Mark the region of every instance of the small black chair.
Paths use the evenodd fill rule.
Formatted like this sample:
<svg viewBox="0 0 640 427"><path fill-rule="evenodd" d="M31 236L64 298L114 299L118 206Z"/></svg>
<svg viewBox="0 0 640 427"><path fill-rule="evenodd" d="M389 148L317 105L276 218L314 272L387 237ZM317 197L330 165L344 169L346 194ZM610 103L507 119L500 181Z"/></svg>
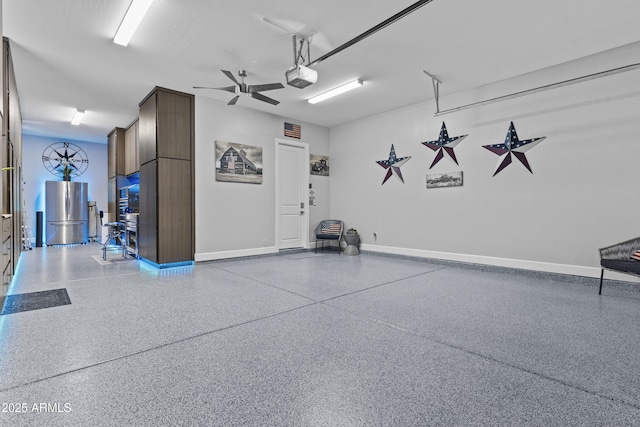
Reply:
<svg viewBox="0 0 640 427"><path fill-rule="evenodd" d="M340 241L342 237L344 226L343 221L339 220L322 220L318 225L315 230L316 240L315 253L317 253L318 242L321 241L322 243L322 250L324 250L324 245L325 241L334 241L338 242L339 255L341 251L340 245Z"/></svg>

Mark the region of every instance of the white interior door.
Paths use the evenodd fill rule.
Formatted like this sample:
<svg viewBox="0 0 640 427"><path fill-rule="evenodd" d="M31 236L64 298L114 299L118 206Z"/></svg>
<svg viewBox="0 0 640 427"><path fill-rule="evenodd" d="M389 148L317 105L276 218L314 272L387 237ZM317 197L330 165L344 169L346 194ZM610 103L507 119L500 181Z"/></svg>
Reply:
<svg viewBox="0 0 640 427"><path fill-rule="evenodd" d="M277 157L276 161L277 173L277 221L278 241L279 249L285 249L303 247L308 247L308 201L307 191L309 178L308 173L308 146L297 143L290 143L285 140L278 140L277 145Z"/></svg>

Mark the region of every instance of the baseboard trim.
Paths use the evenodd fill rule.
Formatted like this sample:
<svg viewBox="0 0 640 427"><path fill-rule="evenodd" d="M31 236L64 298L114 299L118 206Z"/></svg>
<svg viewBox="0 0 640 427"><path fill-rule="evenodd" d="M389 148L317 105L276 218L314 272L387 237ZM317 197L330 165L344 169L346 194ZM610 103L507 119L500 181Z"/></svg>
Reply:
<svg viewBox="0 0 640 427"><path fill-rule="evenodd" d="M396 247L365 244L360 244L360 250L374 253L450 261L533 271L593 278L599 279L601 271L599 267L582 266L545 262L465 254ZM194 258L195 262L200 262L254 256L272 255L280 252L276 246L227 251L203 253L195 253ZM605 273L605 279L625 282L640 283L640 278L612 271L608 269ZM315 243L315 242L311 242L311 249ZM305 247L305 250L313 250Z"/></svg>
<svg viewBox="0 0 640 427"><path fill-rule="evenodd" d="M269 246L271 247L266 247L246 249L226 251L203 253L196 253L193 259L197 262L219 260L223 259L244 257L264 255L278 253L278 248Z"/></svg>
<svg viewBox="0 0 640 427"><path fill-rule="evenodd" d="M366 251L423 258L439 259L443 260L486 265L543 272L588 277L599 278L601 269L596 267L581 266L535 261L504 258L477 255L453 253L416 249L393 247L365 244L361 244L360 248ZM618 280L629 281L629 276ZM613 272L607 273L613 280Z"/></svg>

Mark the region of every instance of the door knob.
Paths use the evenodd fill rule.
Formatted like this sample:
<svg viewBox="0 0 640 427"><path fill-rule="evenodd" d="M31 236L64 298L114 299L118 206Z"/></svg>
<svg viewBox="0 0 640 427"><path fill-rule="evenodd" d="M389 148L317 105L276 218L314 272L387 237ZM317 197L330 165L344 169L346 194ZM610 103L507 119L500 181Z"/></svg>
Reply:
<svg viewBox="0 0 640 427"><path fill-rule="evenodd" d="M304 212L302 209L300 212L301 215L305 213Z"/></svg>

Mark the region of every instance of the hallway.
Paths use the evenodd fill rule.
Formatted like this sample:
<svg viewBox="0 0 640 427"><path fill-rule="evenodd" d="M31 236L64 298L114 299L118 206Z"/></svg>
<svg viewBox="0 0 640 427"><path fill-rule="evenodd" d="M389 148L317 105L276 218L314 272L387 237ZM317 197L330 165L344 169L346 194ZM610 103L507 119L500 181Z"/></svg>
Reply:
<svg viewBox="0 0 640 427"><path fill-rule="evenodd" d="M316 426L533 425L547 426L640 425L640 287L606 282L602 297L598 295L597 280L450 263L439 263L369 254L351 257L331 253L293 252L273 256L217 261L160 271L139 262L109 254L110 264L100 265L100 244L38 248L22 254L10 295L65 288L71 304L0 315L0 426L89 426L93 425Z"/></svg>

